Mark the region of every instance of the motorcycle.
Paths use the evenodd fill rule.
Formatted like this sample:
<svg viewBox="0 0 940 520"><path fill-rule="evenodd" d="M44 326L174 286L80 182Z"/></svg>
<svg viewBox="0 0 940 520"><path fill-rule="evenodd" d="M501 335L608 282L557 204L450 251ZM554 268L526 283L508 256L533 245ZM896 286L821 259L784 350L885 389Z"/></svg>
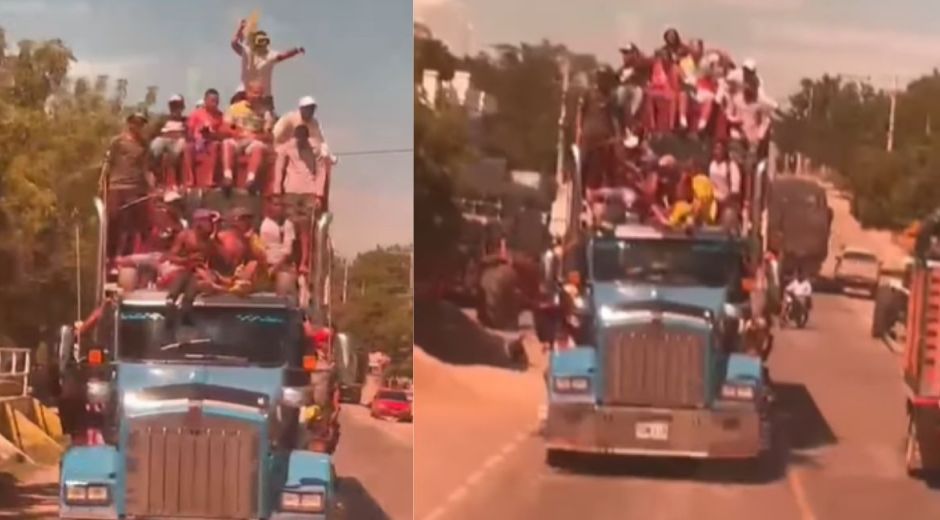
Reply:
<svg viewBox="0 0 940 520"><path fill-rule="evenodd" d="M809 317L809 304L808 297L798 297L787 291L784 296L784 308L781 317L781 325L787 325L792 324L801 329L805 327Z"/></svg>

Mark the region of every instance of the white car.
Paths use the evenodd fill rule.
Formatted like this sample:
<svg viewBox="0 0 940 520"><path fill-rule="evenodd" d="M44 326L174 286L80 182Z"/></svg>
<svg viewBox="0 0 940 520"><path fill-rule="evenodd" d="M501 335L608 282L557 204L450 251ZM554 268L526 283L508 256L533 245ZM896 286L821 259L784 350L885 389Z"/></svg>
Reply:
<svg viewBox="0 0 940 520"><path fill-rule="evenodd" d="M859 248L850 247L842 250L836 258L836 263L834 273L834 282L842 289L863 289L873 298L878 284L881 268L881 262L873 252Z"/></svg>

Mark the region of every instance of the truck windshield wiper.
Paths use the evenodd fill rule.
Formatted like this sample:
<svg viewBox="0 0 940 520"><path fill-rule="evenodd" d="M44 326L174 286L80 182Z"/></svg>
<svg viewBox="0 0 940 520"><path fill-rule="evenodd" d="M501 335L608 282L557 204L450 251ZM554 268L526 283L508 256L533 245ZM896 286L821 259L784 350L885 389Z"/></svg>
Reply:
<svg viewBox="0 0 940 520"><path fill-rule="evenodd" d="M201 344L209 344L214 341L210 338L198 338L193 340L182 341L171 343L164 345L159 349L162 351L173 350L178 349L182 347Z"/></svg>
<svg viewBox="0 0 940 520"><path fill-rule="evenodd" d="M183 358L192 359L215 360L241 362L247 362L248 358L239 356L211 353L193 353L189 354L184 354Z"/></svg>

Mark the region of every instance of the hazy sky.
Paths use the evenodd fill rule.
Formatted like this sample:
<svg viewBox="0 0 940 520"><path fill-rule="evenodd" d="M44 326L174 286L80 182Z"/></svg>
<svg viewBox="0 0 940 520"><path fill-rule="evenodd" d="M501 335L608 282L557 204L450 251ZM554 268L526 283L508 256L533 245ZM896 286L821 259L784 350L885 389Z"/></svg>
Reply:
<svg viewBox="0 0 940 520"><path fill-rule="evenodd" d="M412 61L412 4L407 0L167 0L0 0L0 25L8 31L8 40L62 38L73 50L78 60L72 71L82 75L108 74L129 79L129 100L141 100L147 84L159 86L161 108L173 92L183 93L190 108L207 87L217 87L227 99L239 85L239 59L228 46L240 18L247 17L253 9L261 7L260 27L270 34L273 49L282 50L301 45L308 52L276 67L273 87L280 112L293 108L301 95L314 94L320 105L318 114L334 152L413 148ZM342 157L334 175L331 197L334 213L334 243L342 254L354 254L380 244L411 243L413 227L413 154Z"/></svg>
<svg viewBox="0 0 940 520"><path fill-rule="evenodd" d="M902 83L905 77L930 71L940 60L940 36L937 32L936 0L585 0L578 1L542 0L414 0L416 19L426 22L459 53L469 46L474 53L494 43L536 42L544 38L563 43L575 50L593 53L611 63L617 58L616 48L623 43L635 41L647 50L659 44L665 27L673 25L686 37L698 36L739 58L752 57L756 59L772 93L781 98L792 91L801 77L829 72L870 76L878 86L889 86L892 75L900 75Z"/></svg>

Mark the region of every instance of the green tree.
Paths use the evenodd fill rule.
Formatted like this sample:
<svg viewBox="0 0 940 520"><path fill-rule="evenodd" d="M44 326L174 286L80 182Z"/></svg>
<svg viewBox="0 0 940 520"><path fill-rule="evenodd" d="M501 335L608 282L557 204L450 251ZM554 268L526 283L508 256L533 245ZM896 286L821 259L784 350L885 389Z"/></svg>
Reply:
<svg viewBox="0 0 940 520"><path fill-rule="evenodd" d="M103 89L92 89L84 78L69 82L68 69L75 57L61 39L40 42L24 41L18 44L18 54L5 54L0 68L10 72L13 79L11 87L0 90L0 334L18 345L31 346L37 345L43 325L49 330L76 317L76 279L75 228L79 230L81 238L80 254L83 284L83 312L90 310L92 303L97 226L92 201L96 193L100 161L111 137L119 131L122 121L120 109L105 101L107 79Z"/></svg>
<svg viewBox="0 0 940 520"><path fill-rule="evenodd" d="M413 314L410 283L411 263L410 249L397 246L377 249L361 254L349 265L348 301L337 306L336 317L337 329L352 334L361 345L368 349L378 349L389 355L394 366L401 373L410 373L410 353L413 343Z"/></svg>
<svg viewBox="0 0 940 520"><path fill-rule="evenodd" d="M866 83L849 81L837 76L826 76L816 79L803 79L799 90L790 97L789 107L780 113L775 132L775 140L783 152L799 152L816 164L826 166L838 173L840 184L852 193L852 211L863 225L894 228L902 226L934 209L940 201L940 192L935 181L935 172L940 164L940 141L930 126L934 118L940 119L940 75L934 71L909 84L897 97L893 151L887 152L886 145L890 113L890 95Z"/></svg>

